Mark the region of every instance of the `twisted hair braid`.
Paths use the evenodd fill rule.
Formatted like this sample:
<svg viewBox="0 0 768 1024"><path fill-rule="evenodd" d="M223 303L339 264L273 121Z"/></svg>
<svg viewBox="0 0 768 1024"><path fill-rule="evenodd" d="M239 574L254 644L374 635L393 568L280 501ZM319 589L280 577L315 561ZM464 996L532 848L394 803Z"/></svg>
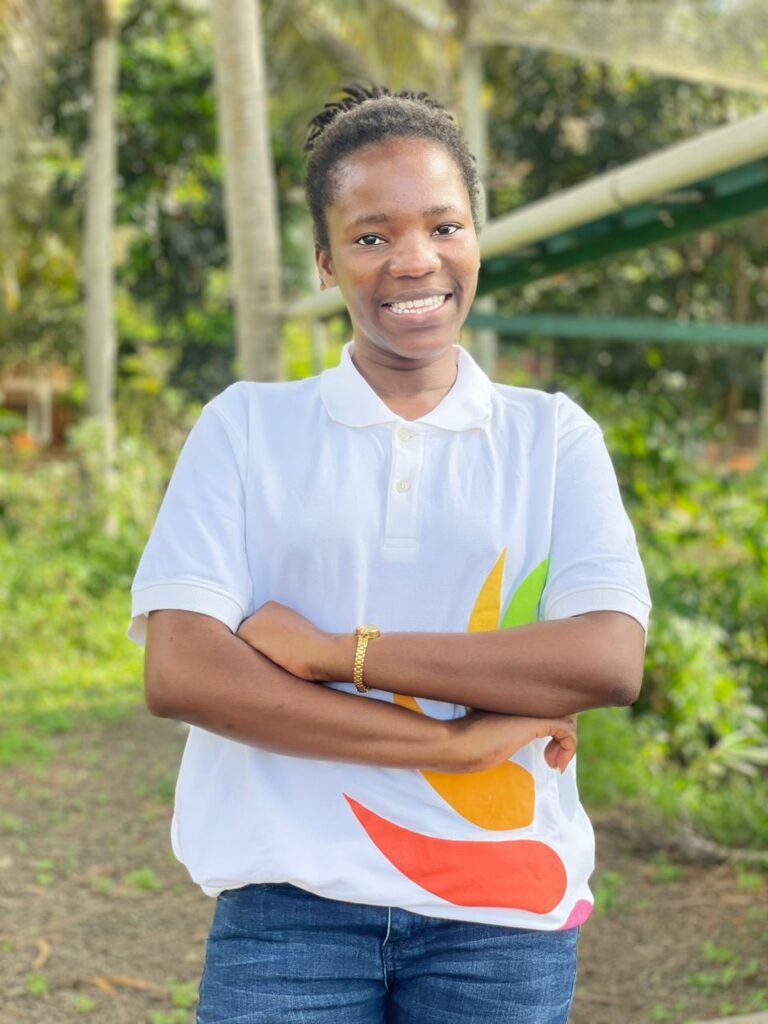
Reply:
<svg viewBox="0 0 768 1024"><path fill-rule="evenodd" d="M334 199L336 185L335 170L342 160L362 147L404 137L417 138L435 142L443 146L454 160L463 177L469 197L473 221L479 228L479 185L475 159L468 149L464 138L451 113L427 93L405 90L393 93L385 86L377 84L368 86L354 84L345 87L341 98L325 104L323 110L310 120L304 149L307 154L305 188L313 225L314 240L317 246L326 250L330 248L325 212Z"/></svg>

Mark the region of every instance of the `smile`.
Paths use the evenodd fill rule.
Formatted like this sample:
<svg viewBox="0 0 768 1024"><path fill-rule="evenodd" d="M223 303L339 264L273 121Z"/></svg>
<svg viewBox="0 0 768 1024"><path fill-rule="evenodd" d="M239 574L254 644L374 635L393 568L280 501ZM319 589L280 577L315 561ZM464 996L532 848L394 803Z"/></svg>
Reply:
<svg viewBox="0 0 768 1024"><path fill-rule="evenodd" d="M407 300L409 301L384 304L384 308L388 309L397 316L423 316L436 311L442 308L450 297L450 295L442 295L423 299Z"/></svg>

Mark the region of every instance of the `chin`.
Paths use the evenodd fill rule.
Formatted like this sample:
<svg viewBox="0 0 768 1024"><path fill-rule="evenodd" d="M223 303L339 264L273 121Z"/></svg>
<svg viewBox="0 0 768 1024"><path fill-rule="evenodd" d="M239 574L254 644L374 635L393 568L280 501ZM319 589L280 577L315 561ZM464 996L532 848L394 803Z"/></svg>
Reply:
<svg viewBox="0 0 768 1024"><path fill-rule="evenodd" d="M419 352L425 355L433 354L447 349L459 342L461 331L461 324L451 325L444 325L427 328L413 328L391 333L380 331L375 334L365 335L368 339L373 339L373 343L390 351L412 357Z"/></svg>
<svg viewBox="0 0 768 1024"><path fill-rule="evenodd" d="M409 359L417 359L440 355L453 346L454 342L446 339L445 333L440 337L419 336L415 331L411 337L400 337L388 340L386 345L380 344L376 346L392 354Z"/></svg>

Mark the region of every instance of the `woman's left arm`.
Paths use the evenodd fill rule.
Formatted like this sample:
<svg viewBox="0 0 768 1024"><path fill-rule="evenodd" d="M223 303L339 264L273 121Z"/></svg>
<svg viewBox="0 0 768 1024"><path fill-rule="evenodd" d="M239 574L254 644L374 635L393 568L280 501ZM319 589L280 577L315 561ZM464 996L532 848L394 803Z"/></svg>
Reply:
<svg viewBox="0 0 768 1024"><path fill-rule="evenodd" d="M636 700L641 686L644 655L644 629L634 618L621 612L597 611L513 628L473 633L385 633L367 645L364 673L366 685L386 691L466 705L488 711L538 717L569 715L595 707L629 705ZM352 681L356 639L354 634L324 633L297 612L271 600L241 624L238 635L294 675L319 682Z"/></svg>

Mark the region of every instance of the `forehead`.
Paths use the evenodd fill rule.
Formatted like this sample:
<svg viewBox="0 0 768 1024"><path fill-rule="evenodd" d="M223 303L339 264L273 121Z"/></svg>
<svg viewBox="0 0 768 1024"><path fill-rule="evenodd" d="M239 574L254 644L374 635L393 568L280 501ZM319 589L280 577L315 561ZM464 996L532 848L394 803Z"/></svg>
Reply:
<svg viewBox="0 0 768 1024"><path fill-rule="evenodd" d="M371 212L385 210L395 213L415 208L421 210L438 206L451 205L469 210L470 201L462 173L448 150L438 142L416 138L398 138L384 142L367 145L339 161L334 169L332 199L329 210L345 219L349 216L357 216L370 206Z"/></svg>

